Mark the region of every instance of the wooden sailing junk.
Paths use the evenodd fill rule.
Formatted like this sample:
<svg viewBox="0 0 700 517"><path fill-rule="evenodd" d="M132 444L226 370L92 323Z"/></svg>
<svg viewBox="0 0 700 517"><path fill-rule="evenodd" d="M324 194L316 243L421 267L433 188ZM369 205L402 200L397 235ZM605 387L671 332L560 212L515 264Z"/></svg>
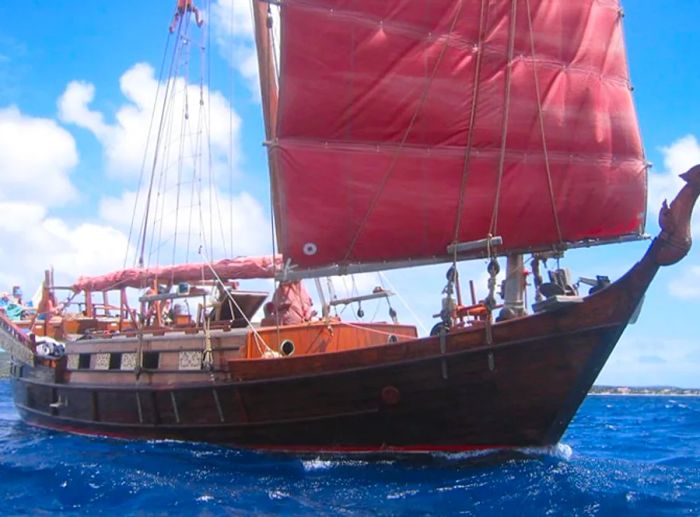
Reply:
<svg viewBox="0 0 700 517"><path fill-rule="evenodd" d="M662 208L660 233L640 262L614 284L599 280L592 295L579 296L561 270L546 283L534 272L538 290L535 314L526 314L522 292L522 253L559 254L569 248L642 238L646 211L646 166L632 101L618 1L514 0L392 0L388 1L288 0L269 2L253 1L279 259L254 260L255 271L240 269L247 259L189 267L138 269L80 281L73 288L88 293L117 289L121 294L118 323L91 311L79 317L55 316L34 324L29 338L7 319L0 320L1 343L15 357L12 369L15 403L24 420L35 425L74 432L136 438L168 438L206 441L249 448L303 452L418 452L549 445L559 440L639 304L658 267L679 261L690 248L689 214L700 191L700 167L685 174L686 185L671 206ZM419 337L415 327L393 323L352 323L330 316L327 302L320 317L314 317L298 279L437 263L451 263L440 320L431 336ZM489 296L468 306L461 301L458 261L478 257L488 258ZM239 291L234 279L275 276L280 283L261 325L250 322L266 295ZM161 304L191 297L204 299L195 318L148 319L148 311L162 315ZM497 311L495 294L500 256L508 256L504 309ZM66 353L38 354L39 333L64 339ZM153 288L141 297L142 312L128 308L126 287ZM283 46L276 54L271 4L278 4ZM214 305L206 301L204 286L218 290ZM389 296L381 289L369 297Z"/></svg>

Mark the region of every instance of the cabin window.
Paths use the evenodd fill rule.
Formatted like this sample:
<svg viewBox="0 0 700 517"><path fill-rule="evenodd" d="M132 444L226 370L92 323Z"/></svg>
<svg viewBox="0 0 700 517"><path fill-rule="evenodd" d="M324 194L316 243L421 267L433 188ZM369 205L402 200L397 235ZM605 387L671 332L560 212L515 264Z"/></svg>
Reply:
<svg viewBox="0 0 700 517"><path fill-rule="evenodd" d="M81 353L80 355L79 353L78 369L89 369L90 367L90 362L91 354L87 353Z"/></svg>
<svg viewBox="0 0 700 517"><path fill-rule="evenodd" d="M121 365L122 355L121 353L112 353L110 354L109 363L109 369L112 370L117 370L121 369Z"/></svg>
<svg viewBox="0 0 700 517"><path fill-rule="evenodd" d="M142 363L144 369L158 369L159 365L159 352L143 352L143 359Z"/></svg>

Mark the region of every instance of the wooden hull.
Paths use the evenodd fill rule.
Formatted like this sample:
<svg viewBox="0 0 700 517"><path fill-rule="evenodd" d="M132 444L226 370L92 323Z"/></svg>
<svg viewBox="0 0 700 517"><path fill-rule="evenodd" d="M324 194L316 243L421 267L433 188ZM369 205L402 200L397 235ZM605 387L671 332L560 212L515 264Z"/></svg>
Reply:
<svg viewBox="0 0 700 517"><path fill-rule="evenodd" d="M614 347L658 267L649 254L616 283L577 304L497 324L449 333L441 344L439 336L355 349L274 359L242 359L229 361L228 377L182 383L160 384L137 382L132 374L130 383L65 383L55 368L25 365L13 367L13 394L22 419L33 425L72 432L132 438L196 440L247 448L301 452L395 452L460 451L487 448L545 446L557 443Z"/></svg>
<svg viewBox="0 0 700 517"><path fill-rule="evenodd" d="M301 451L456 450L491 447L547 445L557 442L618 338L619 327L607 327L581 334L507 345L490 352L483 350L449 356L446 360L448 379L442 377L442 359L429 359L355 372L236 383L223 383L175 388L151 388L61 385L20 378L14 381L14 395L19 412L27 422L45 427L83 433L134 438L163 438L212 442L244 447ZM386 388L398 390L400 400L392 405L381 395ZM60 400L66 401L67 407L50 407ZM494 371L489 370L489 354L493 354Z"/></svg>

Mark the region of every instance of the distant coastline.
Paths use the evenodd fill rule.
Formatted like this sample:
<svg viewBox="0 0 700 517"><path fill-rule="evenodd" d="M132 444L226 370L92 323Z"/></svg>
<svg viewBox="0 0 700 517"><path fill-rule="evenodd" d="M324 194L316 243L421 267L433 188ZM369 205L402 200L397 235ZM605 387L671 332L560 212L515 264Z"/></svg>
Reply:
<svg viewBox="0 0 700 517"><path fill-rule="evenodd" d="M700 396L700 389L694 388L681 388L670 386L652 386L642 387L620 386L602 386L594 385L589 392L590 395L610 395L633 396L692 396L696 397Z"/></svg>

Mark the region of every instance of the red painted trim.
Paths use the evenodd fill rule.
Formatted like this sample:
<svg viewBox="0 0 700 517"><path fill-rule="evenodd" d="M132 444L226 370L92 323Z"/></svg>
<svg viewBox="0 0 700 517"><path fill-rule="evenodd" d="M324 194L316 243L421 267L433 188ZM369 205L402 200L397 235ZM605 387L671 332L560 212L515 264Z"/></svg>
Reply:
<svg viewBox="0 0 700 517"><path fill-rule="evenodd" d="M222 443L221 445L247 450L301 454L338 454L361 453L365 454L376 453L432 453L436 452L455 453L494 450L512 449L517 447L504 445L435 445L421 444L402 446L389 446L385 445L375 446L369 445L347 446L337 445L333 446L293 445L272 445L268 444L254 445L241 445L233 443ZM138 435L106 431L93 431L78 427L57 424L47 425L33 421L28 423L34 426L50 430L61 431L84 436L94 436L118 439L127 439L180 440L168 438L159 438L146 435Z"/></svg>
<svg viewBox="0 0 700 517"><path fill-rule="evenodd" d="M381 445L379 446L339 446L314 446L304 445L300 446L274 445L259 445L243 448L252 448L258 450L281 452L300 453L420 453L443 452L454 453L493 450L509 449L516 448L515 446L495 445L430 445L416 444L418 445L394 446Z"/></svg>

